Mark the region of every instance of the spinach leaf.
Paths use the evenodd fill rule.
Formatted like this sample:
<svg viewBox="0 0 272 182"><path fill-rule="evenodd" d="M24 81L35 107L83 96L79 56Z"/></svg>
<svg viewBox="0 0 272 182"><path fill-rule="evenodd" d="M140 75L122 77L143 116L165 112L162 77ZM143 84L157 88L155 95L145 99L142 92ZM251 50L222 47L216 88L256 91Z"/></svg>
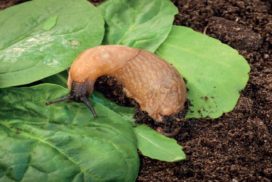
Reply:
<svg viewBox="0 0 272 182"><path fill-rule="evenodd" d="M56 84L62 86L66 88L67 87L68 71L66 70L64 71L59 73L45 78L40 81L44 83L49 83Z"/></svg>
<svg viewBox="0 0 272 182"><path fill-rule="evenodd" d="M186 156L182 149L182 146L178 145L176 140L175 139L169 138L157 132L145 125L139 125L133 129L136 134L138 143L138 147L141 153L145 156L147 156L151 158L163 161L172 162L183 160L187 157Z"/></svg>
<svg viewBox="0 0 272 182"><path fill-rule="evenodd" d="M174 16L177 12L177 8L168 0L153 0L149 1L143 0L109 0L98 7L102 10L106 23L106 33L104 41L104 44L119 44L126 45L132 47L140 48L148 50L154 52L159 46L167 37L171 29L172 24L174 19Z"/></svg>
<svg viewBox="0 0 272 182"><path fill-rule="evenodd" d="M0 11L0 88L30 83L62 71L68 68L73 60L77 57L79 53L87 48L99 45L102 41L104 34L104 21L100 11L86 0L45 0L34 0Z"/></svg>
<svg viewBox="0 0 272 182"><path fill-rule="evenodd" d="M45 101L67 94L68 90L60 86L49 84L43 84L32 87L0 89L0 104L1 102L0 114L0 181L89 181L135 181L138 173L139 163L136 147L136 139L134 133L130 124L117 114L100 103L95 100L94 105L99 117L94 119L89 111L83 104L77 103L62 103L46 106Z"/></svg>
<svg viewBox="0 0 272 182"><path fill-rule="evenodd" d="M238 100L240 91L245 87L249 77L250 68L247 62L237 51L215 39L194 31L190 28L179 26L174 26L167 39L157 51L156 54L163 58L177 68L187 81L186 85L189 91L188 95L190 102L190 110L187 114L187 118L202 118L206 117L213 118L218 118L225 112L230 112L235 106Z"/></svg>

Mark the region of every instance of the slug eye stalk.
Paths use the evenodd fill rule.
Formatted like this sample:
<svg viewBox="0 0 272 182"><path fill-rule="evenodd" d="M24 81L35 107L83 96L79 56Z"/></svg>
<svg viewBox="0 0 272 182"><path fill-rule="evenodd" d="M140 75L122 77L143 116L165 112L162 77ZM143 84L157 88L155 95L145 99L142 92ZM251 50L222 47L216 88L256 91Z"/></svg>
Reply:
<svg viewBox="0 0 272 182"><path fill-rule="evenodd" d="M72 88L70 94L66 96L62 97L52 101L48 101L47 100L46 105L49 105L61 102L67 101L71 101L80 102L84 103L91 112L94 118L98 117L97 116L95 109L93 107L90 102L88 98L89 94L88 88L92 88L91 89L91 90L93 89L92 85L89 87L90 85L89 86L86 82L82 83L74 82L72 84Z"/></svg>
<svg viewBox="0 0 272 182"><path fill-rule="evenodd" d="M73 98L69 95L67 96L66 96L59 98L55 100L49 101L46 102L46 105L49 105L57 103L71 100Z"/></svg>

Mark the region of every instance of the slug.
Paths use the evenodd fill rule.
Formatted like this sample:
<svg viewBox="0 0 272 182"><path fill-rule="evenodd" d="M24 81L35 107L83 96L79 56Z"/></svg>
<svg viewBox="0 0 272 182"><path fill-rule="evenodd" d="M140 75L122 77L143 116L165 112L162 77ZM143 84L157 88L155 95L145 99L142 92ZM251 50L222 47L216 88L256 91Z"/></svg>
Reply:
<svg viewBox="0 0 272 182"><path fill-rule="evenodd" d="M144 50L117 45L105 45L92 48L86 50L79 55L72 64L70 69L67 83L68 87L71 91L69 95L55 101L49 102L46 104L50 104L66 100L72 100L85 103L85 104L91 111L95 118L96 114L87 97L93 92L95 82L97 78L105 75L114 77L122 84L125 94L129 97L134 99L139 105L142 110L147 112L149 116L158 122L162 122L164 116L168 116L183 110L186 99L186 87L183 78L174 67L152 53Z"/></svg>

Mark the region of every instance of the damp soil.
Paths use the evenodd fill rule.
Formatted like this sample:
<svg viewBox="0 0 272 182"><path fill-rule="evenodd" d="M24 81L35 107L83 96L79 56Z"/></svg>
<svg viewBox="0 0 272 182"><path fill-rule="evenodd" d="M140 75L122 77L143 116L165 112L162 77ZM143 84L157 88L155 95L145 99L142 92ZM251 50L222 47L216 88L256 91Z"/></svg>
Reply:
<svg viewBox="0 0 272 182"><path fill-rule="evenodd" d="M259 181L272 181L272 0L172 0L179 9L179 13L175 19L175 24L191 27L195 30L216 38L236 49L247 59L251 67L250 79L245 89L242 93L238 103L234 110L215 120L201 119L194 119L183 121L182 114L169 120L175 121L182 120L181 125L181 129L175 138L184 148L187 158L185 161L174 163L167 163L154 160L141 156L141 164L140 171L137 182L167 182L190 181L230 181L234 182L243 181L250 181L254 182ZM122 87L109 77L102 77L96 85L96 88L102 91L106 96L119 103L125 105L130 105L134 102L124 96L122 91ZM153 127L157 127L155 123L145 113L138 110L135 116L137 121L146 123ZM23 1L21 0L0 0L0 10ZM92 0L97 4L100 0Z"/></svg>

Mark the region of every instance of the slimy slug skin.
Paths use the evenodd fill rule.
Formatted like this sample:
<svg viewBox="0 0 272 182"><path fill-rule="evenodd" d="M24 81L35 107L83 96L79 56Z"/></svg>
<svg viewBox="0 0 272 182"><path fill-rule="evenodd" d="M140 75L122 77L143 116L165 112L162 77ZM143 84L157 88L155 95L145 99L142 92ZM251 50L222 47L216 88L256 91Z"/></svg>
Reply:
<svg viewBox="0 0 272 182"><path fill-rule="evenodd" d="M80 97L88 97L93 91L94 84L98 77L107 75L113 77L122 84L125 93L129 97L137 101L142 111L146 111L155 121L162 122L163 117L171 115L183 110L187 95L186 88L183 78L174 67L152 53L144 50L118 45L106 45L88 49L81 53L75 60L71 66L67 83L68 87L71 91L71 95L75 96L77 101L81 101Z"/></svg>
<svg viewBox="0 0 272 182"><path fill-rule="evenodd" d="M122 84L123 89L127 96L135 100L139 105L142 110L147 112L149 116L158 122L163 122L163 117L175 114L183 110L187 95L185 83L182 77L174 67L152 53L144 50L118 45L107 45L91 48L86 50L79 55L72 64L69 72L67 85L70 90L70 94L54 101L47 102L47 105L68 100L73 100L77 102L83 102L91 111L94 117L96 117L96 113L87 97L93 92L95 81L102 76L109 76L113 77Z"/></svg>

